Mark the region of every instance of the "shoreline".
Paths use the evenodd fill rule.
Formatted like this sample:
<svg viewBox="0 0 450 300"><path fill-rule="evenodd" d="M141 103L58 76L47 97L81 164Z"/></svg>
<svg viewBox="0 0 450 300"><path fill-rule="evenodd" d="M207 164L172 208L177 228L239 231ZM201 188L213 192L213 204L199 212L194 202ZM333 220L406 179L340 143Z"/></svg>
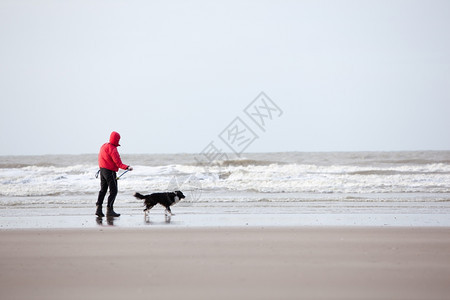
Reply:
<svg viewBox="0 0 450 300"><path fill-rule="evenodd" d="M125 297L136 299L173 299L178 298L191 299L300 299L448 299L450 291L450 228L393 228L334 227L232 228L168 228L136 229L114 227L90 229L10 230L0 231L0 263L2 270L0 277L0 287L3 299L117 299Z"/></svg>
<svg viewBox="0 0 450 300"><path fill-rule="evenodd" d="M0 231L11 230L44 229L92 229L108 227L132 229L147 228L230 228L256 228L260 227L277 228L300 227L298 228L319 227L404 227L423 227L450 228L450 214L444 214L336 214L331 213L325 214L271 213L178 213L171 217L166 217L161 209L151 213L149 217L145 217L143 213L135 214L123 214L117 218L99 218L94 215L34 215L26 216L0 216Z"/></svg>

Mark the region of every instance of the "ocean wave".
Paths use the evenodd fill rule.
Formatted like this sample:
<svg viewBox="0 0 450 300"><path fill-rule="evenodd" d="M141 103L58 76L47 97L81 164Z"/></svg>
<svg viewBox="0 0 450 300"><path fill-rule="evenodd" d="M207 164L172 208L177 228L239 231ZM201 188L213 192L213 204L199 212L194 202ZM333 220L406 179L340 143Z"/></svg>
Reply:
<svg viewBox="0 0 450 300"><path fill-rule="evenodd" d="M403 165L412 165L410 164L417 165L425 165L432 164L436 163L436 161L432 159L420 159L413 158L409 159L397 159L385 160L381 160L378 162L384 164ZM443 160L439 160L440 163L445 164L450 164L450 159L445 159Z"/></svg>
<svg viewBox="0 0 450 300"><path fill-rule="evenodd" d="M182 163L169 159L156 165L153 157L148 159L150 165L134 164L134 171L126 174L119 180L119 190L128 193L136 191L147 192L163 191L179 189L191 191L241 191L259 193L309 193L326 194L349 193L359 194L392 193L450 193L450 163L434 159L422 160L432 162L425 164L410 164L408 158L408 164L379 164L383 159L379 158L375 164L362 163L363 158L357 157L354 164L333 161L327 164L322 163L318 164L281 161L279 155L240 159L209 165L199 165L196 161L183 158ZM99 187L99 179L94 178L98 168L95 162L87 165L76 157L69 156L68 160L47 165L47 161L56 161L55 157L43 158L31 164L27 161L23 162L7 160L1 164L8 167L0 168L0 196L11 197L55 196L97 194ZM289 160L303 160L298 157Z"/></svg>
<svg viewBox="0 0 450 300"><path fill-rule="evenodd" d="M359 171L349 172L346 174L353 175L362 175L366 176L371 175L389 176L396 175L423 175L444 174L450 174L450 172L446 171L421 171L401 170L363 170Z"/></svg>
<svg viewBox="0 0 450 300"><path fill-rule="evenodd" d="M285 163L274 161L263 160L243 159L239 159L235 160L228 160L217 162L221 167L234 167L261 166L268 166L274 164L282 165L287 163Z"/></svg>

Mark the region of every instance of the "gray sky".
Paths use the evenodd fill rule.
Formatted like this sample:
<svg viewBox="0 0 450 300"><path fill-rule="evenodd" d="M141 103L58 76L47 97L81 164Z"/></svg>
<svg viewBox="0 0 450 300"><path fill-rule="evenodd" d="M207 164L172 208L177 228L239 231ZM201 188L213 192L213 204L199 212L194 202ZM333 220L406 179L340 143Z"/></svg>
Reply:
<svg viewBox="0 0 450 300"><path fill-rule="evenodd" d="M1 102L0 135L0 155L31 154L96 153L113 129L122 134L120 153L199 153L211 142L225 151L231 151L219 136L237 116L259 137L244 150L250 152L286 151L439 150L450 150L450 1L136 1L0 1L0 96ZM268 119L263 132L243 111L263 91L283 112Z"/></svg>

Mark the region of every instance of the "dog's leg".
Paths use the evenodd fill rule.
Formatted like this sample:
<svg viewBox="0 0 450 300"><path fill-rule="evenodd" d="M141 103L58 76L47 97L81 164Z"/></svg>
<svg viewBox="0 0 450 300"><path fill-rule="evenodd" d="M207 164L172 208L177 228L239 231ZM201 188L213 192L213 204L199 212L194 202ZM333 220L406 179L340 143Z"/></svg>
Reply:
<svg viewBox="0 0 450 300"><path fill-rule="evenodd" d="M165 215L168 216L172 216L175 214L172 214L170 207L166 207Z"/></svg>
<svg viewBox="0 0 450 300"><path fill-rule="evenodd" d="M154 206L148 206L143 210L146 216L147 215L149 214L149 210Z"/></svg>

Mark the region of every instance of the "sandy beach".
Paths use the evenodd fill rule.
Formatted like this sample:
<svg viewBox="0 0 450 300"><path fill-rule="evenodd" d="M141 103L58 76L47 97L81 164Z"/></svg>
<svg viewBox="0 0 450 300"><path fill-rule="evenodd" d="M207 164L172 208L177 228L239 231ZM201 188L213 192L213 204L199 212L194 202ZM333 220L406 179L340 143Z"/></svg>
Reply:
<svg viewBox="0 0 450 300"><path fill-rule="evenodd" d="M162 228L138 229L103 228L78 230L0 230L0 283L1 299L181 299L450 299L450 228L403 228L317 227L273 228Z"/></svg>

